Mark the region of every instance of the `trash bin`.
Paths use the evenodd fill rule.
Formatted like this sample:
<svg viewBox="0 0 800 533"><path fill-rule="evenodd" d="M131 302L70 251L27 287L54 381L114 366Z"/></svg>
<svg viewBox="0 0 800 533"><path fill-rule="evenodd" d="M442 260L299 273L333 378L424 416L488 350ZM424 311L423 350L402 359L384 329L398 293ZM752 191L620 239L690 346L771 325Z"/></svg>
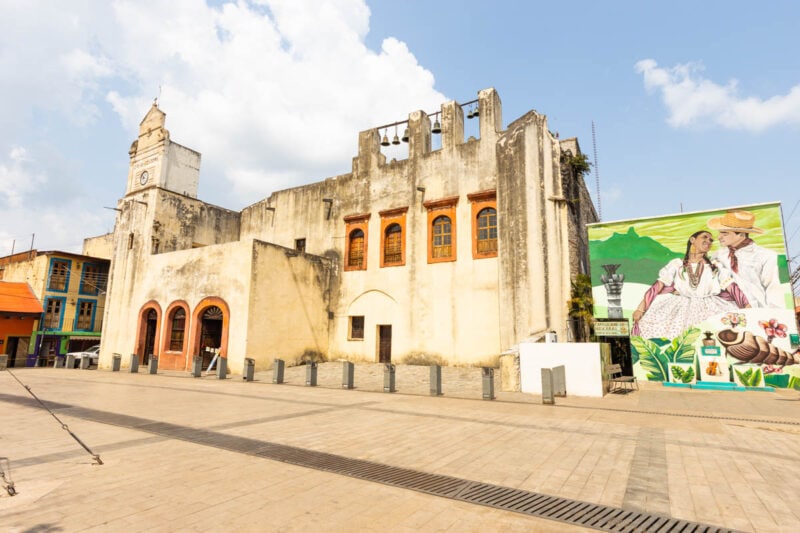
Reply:
<svg viewBox="0 0 800 533"><path fill-rule="evenodd" d="M253 381L254 377L254 373L255 361L253 358L245 358L245 361L243 369L242 376L244 380L249 382Z"/></svg>
<svg viewBox="0 0 800 533"><path fill-rule="evenodd" d="M485 400L491 400L495 399L494 394L494 369L490 367L482 367L482 398Z"/></svg>
<svg viewBox="0 0 800 533"><path fill-rule="evenodd" d="M278 384L282 384L284 381L284 370L285 362L280 359L275 359L273 369L273 383Z"/></svg>
<svg viewBox="0 0 800 533"><path fill-rule="evenodd" d="M74 369L75 367L75 356L73 355L67 355L66 358L65 367L69 369Z"/></svg>
<svg viewBox="0 0 800 533"><path fill-rule="evenodd" d="M201 377L202 373L202 366L203 358L200 354L193 357L192 366L192 376L197 378Z"/></svg>
<svg viewBox="0 0 800 533"><path fill-rule="evenodd" d="M130 373L138 373L139 361L139 359L138 355L134 353L130 355L130 367L129 369Z"/></svg>
<svg viewBox="0 0 800 533"><path fill-rule="evenodd" d="M112 371L115 372L120 371L121 365L121 355L117 353L113 353L112 364Z"/></svg>
<svg viewBox="0 0 800 533"><path fill-rule="evenodd" d="M317 363L312 361L306 365L306 386L317 386Z"/></svg>
<svg viewBox="0 0 800 533"><path fill-rule="evenodd" d="M80 369L88 369L90 365L91 361L90 357L89 357L85 355L81 357L80 362ZM57 357L56 360L58 359Z"/></svg>
<svg viewBox="0 0 800 533"><path fill-rule="evenodd" d="M430 365L430 396L438 396L442 394L441 375L441 366L437 365Z"/></svg>
<svg viewBox="0 0 800 533"><path fill-rule="evenodd" d="M395 392L395 375L396 369L394 364L386 363L384 367L384 392L388 392L391 393Z"/></svg>
<svg viewBox="0 0 800 533"><path fill-rule="evenodd" d="M158 364L158 357L154 355L151 354L149 359L148 368L149 374L154 375L152 374L157 374Z"/></svg>
<svg viewBox="0 0 800 533"><path fill-rule="evenodd" d="M343 361L342 389L354 389L354 363L347 361Z"/></svg>
<svg viewBox="0 0 800 533"><path fill-rule="evenodd" d="M541 368L542 386L542 403L545 404L551 405L555 404L554 396L553 377L551 369L545 368Z"/></svg>

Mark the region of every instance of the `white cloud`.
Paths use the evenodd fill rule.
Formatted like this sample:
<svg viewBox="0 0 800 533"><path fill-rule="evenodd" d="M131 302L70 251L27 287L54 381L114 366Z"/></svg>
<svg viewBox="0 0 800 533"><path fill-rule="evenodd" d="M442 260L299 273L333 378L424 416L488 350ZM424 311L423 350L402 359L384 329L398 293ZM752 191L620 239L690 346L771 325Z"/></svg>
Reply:
<svg viewBox="0 0 800 533"><path fill-rule="evenodd" d="M432 110L446 99L433 88L435 78L417 62L404 43L388 37L379 52L368 49L363 41L368 30L369 10L362 0L302 1L275 0L257 4L250 2L227 3L217 10L197 1L172 4L154 20L138 2L119 1L115 5L116 18L127 22L119 28L125 67L138 81L136 89L126 94L110 91L107 98L133 135L157 87L161 86L160 107L167 113L172 139L204 153L202 176L223 176L234 187L239 199L248 203L280 188L315 181L350 170L348 165L356 150L358 130L406 118L410 111L421 108ZM140 46L149 39L155 40L150 45Z"/></svg>
<svg viewBox="0 0 800 533"><path fill-rule="evenodd" d="M26 197L40 188L45 181L45 177L33 168L34 162L24 147L14 145L11 149L6 158L0 158L0 198L7 208L18 208L22 206Z"/></svg>
<svg viewBox="0 0 800 533"><path fill-rule="evenodd" d="M99 159L91 140L122 124L128 140L117 149L122 159L154 97L158 96L173 140L202 153L201 194L206 201L234 207L255 202L275 190L323 179L350 170L350 159L356 155L358 131L404 118L415 109L434 110L447 99L434 89L434 79L403 42L387 37L378 51L366 47L370 12L364 0L240 0L208 3L204 0L134 0L54 2L31 0L27 2L0 2L0 50L13 50L14 54L0 54L0 90L7 105L0 106L0 154L17 145L36 147L37 162L24 164L9 157L1 158L0 200L16 207L14 223L5 226L6 236L38 228L53 235L64 229L73 236L106 232L110 216L79 215L84 212L102 213L101 205L113 205L115 198L97 197L117 179L121 195L126 176L92 175L84 172L89 158ZM51 228L21 207L27 203L28 211L45 211L62 221ZM19 185L25 183L48 183L37 190ZM26 229L14 232L12 225Z"/></svg>
<svg viewBox="0 0 800 533"><path fill-rule="evenodd" d="M720 85L702 77L703 66L699 63L679 64L670 68L659 67L653 59L644 59L635 64L636 71L643 75L645 87L650 91L660 91L663 100L669 112L668 123L675 127L681 127L709 123L731 129L759 132L778 125L800 125L800 85L793 86L787 94L774 96L765 100L755 97L743 97L738 94L738 84L736 80L731 80L725 85Z"/></svg>

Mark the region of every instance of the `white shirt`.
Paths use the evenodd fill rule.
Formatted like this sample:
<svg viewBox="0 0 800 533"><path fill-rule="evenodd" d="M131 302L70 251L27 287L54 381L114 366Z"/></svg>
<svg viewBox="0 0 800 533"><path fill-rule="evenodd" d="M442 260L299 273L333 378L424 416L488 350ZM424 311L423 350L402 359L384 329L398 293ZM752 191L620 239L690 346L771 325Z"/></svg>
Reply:
<svg viewBox="0 0 800 533"><path fill-rule="evenodd" d="M738 273L732 270L728 247L718 250L713 257L731 272L733 280L747 297L751 307L765 307L786 308L784 293L780 283L777 258L777 253L752 243L740 249L735 252L738 265Z"/></svg>

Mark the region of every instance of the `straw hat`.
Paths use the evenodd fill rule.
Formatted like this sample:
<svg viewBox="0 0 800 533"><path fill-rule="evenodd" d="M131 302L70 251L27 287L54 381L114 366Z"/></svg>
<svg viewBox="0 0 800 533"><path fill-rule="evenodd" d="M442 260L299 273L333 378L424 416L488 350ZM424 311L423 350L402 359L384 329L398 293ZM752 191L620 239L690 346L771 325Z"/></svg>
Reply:
<svg viewBox="0 0 800 533"><path fill-rule="evenodd" d="M764 233L763 229L754 226L755 219L755 215L749 211L741 210L727 211L723 216L713 218L708 221L708 227L715 230L732 231L743 233L755 233L759 234Z"/></svg>

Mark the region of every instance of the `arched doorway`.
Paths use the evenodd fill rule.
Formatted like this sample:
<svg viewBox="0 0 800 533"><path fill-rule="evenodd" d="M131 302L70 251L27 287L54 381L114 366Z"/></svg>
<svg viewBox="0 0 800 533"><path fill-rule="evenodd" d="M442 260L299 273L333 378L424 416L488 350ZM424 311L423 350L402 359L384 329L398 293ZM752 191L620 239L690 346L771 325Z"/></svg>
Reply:
<svg viewBox="0 0 800 533"><path fill-rule="evenodd" d="M142 363L146 365L149 361L150 356L154 353L158 322L158 315L155 309L150 308L145 315L145 329L144 352L142 355Z"/></svg>
<svg viewBox="0 0 800 533"><path fill-rule="evenodd" d="M219 353L219 349L222 344L223 320L224 316L222 310L216 306L211 306L204 310L200 317L200 353L203 358L203 369L207 369L215 354Z"/></svg>
<svg viewBox="0 0 800 533"><path fill-rule="evenodd" d="M159 331L162 313L160 305L156 301L152 300L143 305L140 309L138 316L138 320L134 353L138 359L140 364L148 364L151 355L159 355Z"/></svg>

